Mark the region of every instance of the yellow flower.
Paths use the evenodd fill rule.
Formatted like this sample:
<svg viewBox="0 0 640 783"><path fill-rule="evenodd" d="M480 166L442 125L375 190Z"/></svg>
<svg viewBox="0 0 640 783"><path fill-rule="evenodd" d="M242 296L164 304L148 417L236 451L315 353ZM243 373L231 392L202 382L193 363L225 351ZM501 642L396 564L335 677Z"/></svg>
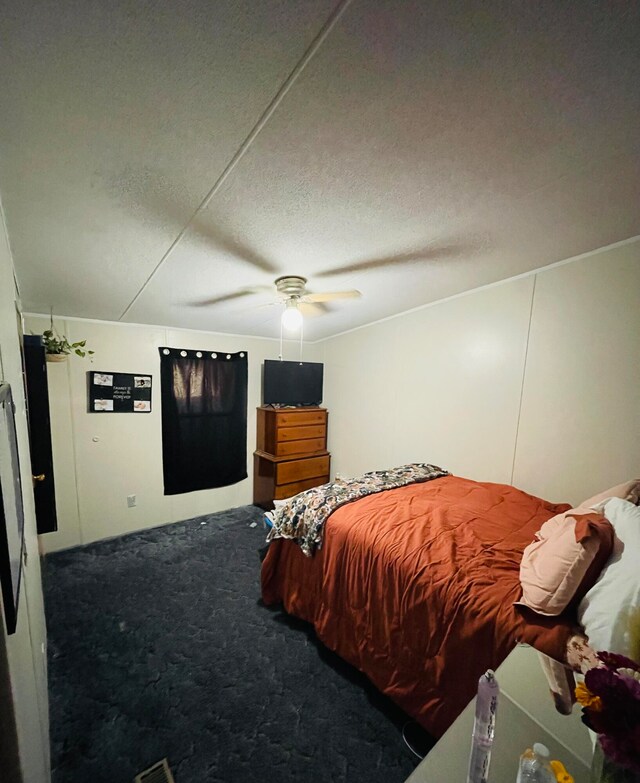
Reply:
<svg viewBox="0 0 640 783"><path fill-rule="evenodd" d="M599 696L593 695L583 683L579 683L575 690L576 700L585 708L590 709L596 712L600 712L602 710L603 706L602 702Z"/></svg>

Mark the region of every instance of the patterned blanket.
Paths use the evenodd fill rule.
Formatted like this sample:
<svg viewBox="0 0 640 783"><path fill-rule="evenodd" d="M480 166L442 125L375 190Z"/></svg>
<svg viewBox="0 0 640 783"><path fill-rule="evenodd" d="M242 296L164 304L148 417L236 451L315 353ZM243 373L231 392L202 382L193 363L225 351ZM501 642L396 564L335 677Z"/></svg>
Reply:
<svg viewBox="0 0 640 783"><path fill-rule="evenodd" d="M296 539L305 555L311 556L316 547L321 547L325 520L339 507L368 495L449 475L449 472L430 464L414 463L387 470L369 472L358 478L338 480L301 492L282 505L277 507L273 514L273 525L267 537L268 541L277 538Z"/></svg>

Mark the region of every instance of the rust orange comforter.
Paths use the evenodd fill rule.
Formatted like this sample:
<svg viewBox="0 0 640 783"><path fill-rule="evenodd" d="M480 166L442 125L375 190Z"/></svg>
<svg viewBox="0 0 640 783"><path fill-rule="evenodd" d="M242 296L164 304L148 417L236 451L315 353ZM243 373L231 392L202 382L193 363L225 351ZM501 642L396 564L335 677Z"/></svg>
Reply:
<svg viewBox="0 0 640 783"><path fill-rule="evenodd" d="M266 604L282 602L287 612L312 623L321 641L366 674L372 682L437 738L445 731L475 694L478 677L488 668L496 668L519 640L527 642L560 661L572 626L568 618L540 618L512 606L520 596L519 566L522 553L544 521L569 506L552 504L506 485L481 483L449 476L364 497L335 511L326 522L322 547L309 559L293 541L281 539L272 541L262 567L262 596Z"/></svg>

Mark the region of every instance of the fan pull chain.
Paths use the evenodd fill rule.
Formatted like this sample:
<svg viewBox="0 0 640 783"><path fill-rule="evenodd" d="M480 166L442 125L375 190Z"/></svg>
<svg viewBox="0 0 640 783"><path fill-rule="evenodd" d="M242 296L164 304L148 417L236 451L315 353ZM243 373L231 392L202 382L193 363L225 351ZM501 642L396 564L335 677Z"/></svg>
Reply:
<svg viewBox="0 0 640 783"><path fill-rule="evenodd" d="M300 327L300 354L299 358L300 362L302 362L303 354L303 341L304 323L304 319L303 317Z"/></svg>
<svg viewBox="0 0 640 783"><path fill-rule="evenodd" d="M280 320L280 343L279 360L282 361L283 359L283 330L282 317Z"/></svg>

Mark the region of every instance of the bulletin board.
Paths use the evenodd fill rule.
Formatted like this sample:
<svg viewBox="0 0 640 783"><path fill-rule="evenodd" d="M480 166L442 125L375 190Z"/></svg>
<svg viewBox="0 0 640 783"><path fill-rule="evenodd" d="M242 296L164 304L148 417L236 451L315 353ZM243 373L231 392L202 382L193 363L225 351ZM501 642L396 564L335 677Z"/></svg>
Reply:
<svg viewBox="0 0 640 783"><path fill-rule="evenodd" d="M88 413L150 413L152 408L152 375L109 372L98 372L90 371L88 375Z"/></svg>

